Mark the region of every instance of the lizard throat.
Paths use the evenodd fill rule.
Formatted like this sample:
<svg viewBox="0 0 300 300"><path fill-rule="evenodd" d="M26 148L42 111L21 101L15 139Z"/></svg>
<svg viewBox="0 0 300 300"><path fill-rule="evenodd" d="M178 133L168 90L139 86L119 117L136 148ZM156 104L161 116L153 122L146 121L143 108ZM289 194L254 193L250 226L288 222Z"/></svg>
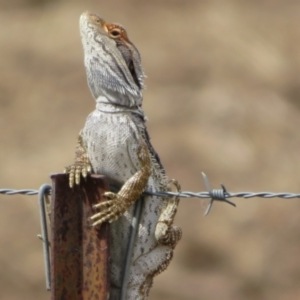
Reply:
<svg viewBox="0 0 300 300"><path fill-rule="evenodd" d="M141 118L142 118L144 122L147 120L146 116L145 116L141 106L139 105L130 107L125 105L117 104L109 102L104 96L99 96L96 100L96 109L102 112L108 113L112 113L116 114L121 113L133 113L137 115Z"/></svg>

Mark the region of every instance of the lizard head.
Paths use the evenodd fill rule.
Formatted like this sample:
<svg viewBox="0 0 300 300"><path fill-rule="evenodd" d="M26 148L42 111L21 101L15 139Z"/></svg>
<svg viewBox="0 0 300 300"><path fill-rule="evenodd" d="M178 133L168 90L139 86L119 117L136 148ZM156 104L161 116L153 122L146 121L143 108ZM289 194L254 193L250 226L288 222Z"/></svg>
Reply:
<svg viewBox="0 0 300 300"><path fill-rule="evenodd" d="M145 76L142 68L140 55L137 49L131 42L128 37L126 30L119 24L108 23L97 15L89 12L84 12L80 18L80 29L85 57L85 64L87 71L89 85L94 97L98 97L100 91L95 91L102 87L102 93L104 89L109 89L124 94L129 94L130 97L136 97L141 98L141 91L144 87L143 80ZM136 105L138 101L133 101Z"/></svg>

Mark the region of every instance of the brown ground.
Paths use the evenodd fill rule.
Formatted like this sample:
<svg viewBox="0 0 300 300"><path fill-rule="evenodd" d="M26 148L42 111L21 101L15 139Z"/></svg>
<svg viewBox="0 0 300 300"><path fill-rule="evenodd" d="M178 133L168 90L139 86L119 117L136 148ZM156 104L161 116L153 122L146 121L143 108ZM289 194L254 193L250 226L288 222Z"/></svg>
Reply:
<svg viewBox="0 0 300 300"><path fill-rule="evenodd" d="M0 77L0 130L1 134L0 171L0 188L38 188L42 183L49 182L48 174L60 171L72 161L77 134L94 104L86 83L82 52L78 29L78 19L81 12L87 9L98 13L108 20L123 24L140 50L147 76L144 107L149 119L148 124L153 143L160 155L170 177L178 178L185 190L204 191L201 171L206 172L214 189L224 182L229 191L281 191L299 192L300 136L298 132L300 100L300 28L299 23L300 1L265 0L259 1L238 0L200 1L143 0L79 1L41 1L1 0L0 5L1 10L0 47L1 54ZM170 268L156 279L150 299L178 300L215 299L229 300L254 299L291 300L300 298L300 224L300 200L264 199L235 199L237 209L217 203L208 217L203 217L206 201L192 199L181 201L176 223L183 228L184 235ZM9 300L49 299L49 293L45 292L41 242L37 240L36 234L40 232L37 199L33 196L0 196L0 299Z"/></svg>

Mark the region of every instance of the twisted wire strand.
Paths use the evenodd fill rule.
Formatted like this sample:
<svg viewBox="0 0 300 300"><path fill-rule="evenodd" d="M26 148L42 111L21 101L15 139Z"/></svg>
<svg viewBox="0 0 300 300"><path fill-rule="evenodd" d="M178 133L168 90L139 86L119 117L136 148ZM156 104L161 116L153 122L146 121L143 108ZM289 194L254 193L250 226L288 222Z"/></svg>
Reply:
<svg viewBox="0 0 300 300"><path fill-rule="evenodd" d="M221 202L223 199L223 195L227 198L252 198L256 197L265 198L280 198L289 199L300 198L300 194L287 192L276 193L272 192L238 192L234 193L226 192L220 189L214 189L209 192L200 192L182 191L181 193L171 192L154 192L146 191L142 194L147 195L151 195L159 197L174 196L178 196L182 198L213 198L217 200L218 197ZM19 194L26 195L37 195L39 190L27 189L18 190L14 189L0 189L0 194L11 195L15 195ZM50 192L47 194L51 194L51 190Z"/></svg>
<svg viewBox="0 0 300 300"><path fill-rule="evenodd" d="M142 194L147 195L151 195L159 197L174 196L178 196L182 198L211 198L218 199L221 201L223 200L223 196L226 198L252 198L256 197L263 198L280 198L289 199L300 198L300 194L287 192L276 193L272 192L241 192L231 193L226 191L225 194L222 189L214 189L209 192L205 191L204 192L200 192L182 191L181 193L171 192L154 192L146 191ZM19 194L26 195L37 195L39 190L29 189L24 189L20 190L12 189L0 189L0 194L9 195L15 195ZM49 191L48 195L50 195L52 191Z"/></svg>
<svg viewBox="0 0 300 300"><path fill-rule="evenodd" d="M209 198L211 199L209 204L204 215L207 215L210 211L214 202L215 201L219 201L224 202L231 205L235 207L235 203L227 199L230 198L245 198L245 199L257 197L264 198L278 198L289 199L300 198L300 194L290 193L280 192L282 193L264 192L243 192L231 193L226 190L225 186L221 184L222 189L211 189L207 176L202 171L202 175L207 191L205 192L190 192L192 191L174 192L169 191L167 192L163 191L153 192L148 191L144 191L143 195L150 195L160 197L168 197L172 196L184 198ZM26 189L21 190L7 189L0 189L0 194L15 195L15 194L34 195L38 194L39 191ZM44 193L50 194L51 190L50 188Z"/></svg>
<svg viewBox="0 0 300 300"><path fill-rule="evenodd" d="M15 189L0 189L0 194L13 195L19 194L26 195L36 195L38 194L38 190L28 189L17 190Z"/></svg>

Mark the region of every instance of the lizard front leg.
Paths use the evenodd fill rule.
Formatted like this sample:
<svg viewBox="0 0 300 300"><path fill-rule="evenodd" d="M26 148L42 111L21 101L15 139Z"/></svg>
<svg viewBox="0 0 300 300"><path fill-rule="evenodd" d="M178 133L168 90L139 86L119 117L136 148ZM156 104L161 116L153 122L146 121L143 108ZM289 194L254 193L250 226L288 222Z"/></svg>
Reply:
<svg viewBox="0 0 300 300"><path fill-rule="evenodd" d="M101 225L102 223L107 221L111 223L116 220L126 212L131 205L137 200L144 190L147 184L149 178L151 174L151 169L152 165L151 163L150 154L146 144L144 142L138 150L138 156L141 167L136 173L125 182L121 189L118 193L108 192L104 194L108 200L101 203L94 205L94 208L102 210L91 217L90 216L91 226Z"/></svg>
<svg viewBox="0 0 300 300"><path fill-rule="evenodd" d="M78 185L80 184L80 180L81 174L85 179L87 176L87 174L91 172L92 168L86 151L83 145L82 137L79 135L75 150L75 159L74 164L65 168L64 172L69 174L69 185L71 188L75 185L74 184Z"/></svg>

